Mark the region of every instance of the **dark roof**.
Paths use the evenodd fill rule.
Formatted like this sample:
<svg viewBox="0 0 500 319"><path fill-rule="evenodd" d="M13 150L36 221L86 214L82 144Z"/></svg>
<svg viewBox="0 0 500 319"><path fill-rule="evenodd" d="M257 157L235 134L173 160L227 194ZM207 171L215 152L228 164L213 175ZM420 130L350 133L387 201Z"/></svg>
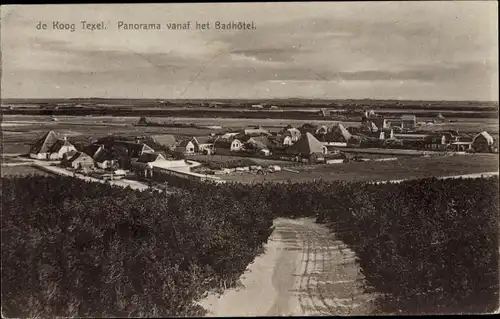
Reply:
<svg viewBox="0 0 500 319"><path fill-rule="evenodd" d="M32 146L30 150L30 153L44 153L48 152L50 147L58 141L58 137L55 132L51 131L49 131Z"/></svg>
<svg viewBox="0 0 500 319"><path fill-rule="evenodd" d="M184 140L180 142L178 146L179 147L186 147L191 140Z"/></svg>
<svg viewBox="0 0 500 319"><path fill-rule="evenodd" d="M78 159L79 160L92 160L93 162L93 158L82 152L76 152L69 160L69 162L72 162Z"/></svg>
<svg viewBox="0 0 500 319"><path fill-rule="evenodd" d="M300 138L295 144L286 149L287 154L304 154L323 153L323 146L311 133L307 133Z"/></svg>
<svg viewBox="0 0 500 319"><path fill-rule="evenodd" d="M114 146L125 148L126 148L129 153L130 157L139 157L143 151L144 150L148 150L153 151L153 149L145 144L143 143L136 143L124 141L114 141Z"/></svg>
<svg viewBox="0 0 500 319"><path fill-rule="evenodd" d="M220 139L216 141L215 140L214 147L217 148L225 148L230 149L231 145L232 145L232 141L224 140Z"/></svg>
<svg viewBox="0 0 500 319"><path fill-rule="evenodd" d="M252 137L251 140L255 141L251 144L254 144L259 150L261 149L268 148L272 146L272 144L268 138L264 136L259 136L255 137Z"/></svg>
<svg viewBox="0 0 500 319"><path fill-rule="evenodd" d="M136 162L147 163L151 162L156 161L161 155L165 160L166 156L164 153L159 152L156 152L152 153L145 153L140 156Z"/></svg>
<svg viewBox="0 0 500 319"><path fill-rule="evenodd" d="M198 144L208 144L213 143L213 138L208 136L200 136L195 138Z"/></svg>
<svg viewBox="0 0 500 319"><path fill-rule="evenodd" d="M84 149L83 152L92 157L95 157L99 149L101 149L103 146L99 144L89 144L91 145L87 145Z"/></svg>

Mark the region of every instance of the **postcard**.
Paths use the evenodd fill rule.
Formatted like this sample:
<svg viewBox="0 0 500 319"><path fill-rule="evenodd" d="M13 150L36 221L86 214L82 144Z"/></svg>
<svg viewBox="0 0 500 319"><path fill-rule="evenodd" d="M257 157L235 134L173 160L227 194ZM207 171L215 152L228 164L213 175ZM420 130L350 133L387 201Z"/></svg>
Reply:
<svg viewBox="0 0 500 319"><path fill-rule="evenodd" d="M413 315L432 314L488 314L499 312L499 164L498 4L494 1L431 1L315 2L7 5L1 7L1 122L2 316L6 318L63 317L198 317Z"/></svg>

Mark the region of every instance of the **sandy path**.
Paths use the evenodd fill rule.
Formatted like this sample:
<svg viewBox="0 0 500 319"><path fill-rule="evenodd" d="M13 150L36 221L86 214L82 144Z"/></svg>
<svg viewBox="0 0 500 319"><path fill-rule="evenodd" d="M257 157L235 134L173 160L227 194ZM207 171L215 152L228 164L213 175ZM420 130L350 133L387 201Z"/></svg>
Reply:
<svg viewBox="0 0 500 319"><path fill-rule="evenodd" d="M363 278L353 252L349 249L323 226L315 224L312 219L295 220L279 218L275 220L275 229L266 247L266 253L256 258L242 277L243 288L227 290L219 299L214 295L210 295L199 303L209 311L208 316L278 316L301 315L332 315L369 314L373 308L371 302L375 298L363 292Z"/></svg>

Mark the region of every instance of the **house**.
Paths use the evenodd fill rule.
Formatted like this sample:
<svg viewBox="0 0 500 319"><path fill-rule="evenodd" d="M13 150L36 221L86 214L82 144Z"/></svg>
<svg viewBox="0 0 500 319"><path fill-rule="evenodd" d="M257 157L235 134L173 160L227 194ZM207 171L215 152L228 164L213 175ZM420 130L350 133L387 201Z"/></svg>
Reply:
<svg viewBox="0 0 500 319"><path fill-rule="evenodd" d="M168 134L163 134L161 135L152 135L151 138L152 138L154 142L165 147L166 147L171 150L175 149L176 145L176 140L175 136Z"/></svg>
<svg viewBox="0 0 500 319"><path fill-rule="evenodd" d="M323 107L319 113L319 115L323 116L324 117L330 117L331 115L331 110L325 109Z"/></svg>
<svg viewBox="0 0 500 319"><path fill-rule="evenodd" d="M193 143L195 147L195 153L213 152L213 142L211 137L204 136L200 136L200 137L193 138Z"/></svg>
<svg viewBox="0 0 500 319"><path fill-rule="evenodd" d="M327 154L327 148L310 133L306 133L298 142L286 149L286 153L290 155L306 156L310 156L312 154Z"/></svg>
<svg viewBox="0 0 500 319"><path fill-rule="evenodd" d="M269 156L271 153L269 149L261 149L259 152L260 155L265 156Z"/></svg>
<svg viewBox="0 0 500 319"><path fill-rule="evenodd" d="M227 150L235 152L240 151L242 148L243 142L238 139L234 139L232 140L219 138L221 139L217 139L214 143L214 150L216 151L221 149L223 150Z"/></svg>
<svg viewBox="0 0 500 319"><path fill-rule="evenodd" d="M366 121L364 122L363 122L360 128L361 131L364 132L378 132L379 130L378 128L373 121Z"/></svg>
<svg viewBox="0 0 500 319"><path fill-rule="evenodd" d="M71 167L74 169L85 170L89 170L94 168L95 167L95 163L93 158L86 154L82 152L75 152L77 153L73 153L71 157L67 155L66 164L66 165Z"/></svg>
<svg viewBox="0 0 500 319"><path fill-rule="evenodd" d="M443 117L442 113L439 113L434 120L435 123L444 123L446 120L444 116Z"/></svg>
<svg viewBox="0 0 500 319"><path fill-rule="evenodd" d="M449 144L449 142L447 139L446 135L440 134L432 134L434 135L429 135L425 137L424 141L425 145L425 149L426 148L437 151L443 151L447 149Z"/></svg>
<svg viewBox="0 0 500 319"><path fill-rule="evenodd" d="M218 138L223 139L224 139L228 140L235 137L235 136L239 134L238 132L229 132L225 133Z"/></svg>
<svg viewBox="0 0 500 319"><path fill-rule="evenodd" d="M130 158L138 158L144 153L153 153L154 151L152 148L147 145L143 143L137 143L126 141L115 140L114 142L113 140L113 147L118 148L120 148L126 150Z"/></svg>
<svg viewBox="0 0 500 319"><path fill-rule="evenodd" d="M82 150L82 152L86 153L88 155L93 158L100 152L101 152L104 150L104 146L101 144L100 144L94 143L96 144L92 144L85 146Z"/></svg>
<svg viewBox="0 0 500 319"><path fill-rule="evenodd" d="M282 145L290 146L293 145L294 142L293 138L289 132L286 132L279 140Z"/></svg>
<svg viewBox="0 0 500 319"><path fill-rule="evenodd" d="M409 114L407 115L403 115L401 118L402 124L402 128L409 130L411 130L415 128L416 124L416 116L412 114L413 115L409 115Z"/></svg>
<svg viewBox="0 0 500 319"><path fill-rule="evenodd" d="M374 119L370 119L369 121L373 123L379 130L391 128L389 126L389 124L385 118L376 118Z"/></svg>
<svg viewBox="0 0 500 319"><path fill-rule="evenodd" d="M368 110L370 111L365 110L363 114L363 119L367 119L368 120L377 118L377 116L373 110Z"/></svg>
<svg viewBox="0 0 500 319"><path fill-rule="evenodd" d="M301 136L301 132L299 129L292 127L286 128L284 135L287 136L289 135L291 138L292 142L295 142L299 140Z"/></svg>
<svg viewBox="0 0 500 319"><path fill-rule="evenodd" d="M75 147L66 139L68 138L64 138L63 140L59 139L54 144L49 147L48 152L48 158L51 160L59 160L63 158L64 154L69 153L67 152L77 151Z"/></svg>
<svg viewBox="0 0 500 319"><path fill-rule="evenodd" d="M385 119L386 123L386 125L389 129L390 128L400 131L402 130L404 126L403 121L401 118L387 118Z"/></svg>
<svg viewBox="0 0 500 319"><path fill-rule="evenodd" d="M194 140L183 140L185 141L181 141L179 145L177 146L175 150L186 155L191 155L195 154L195 145L193 141Z"/></svg>
<svg viewBox="0 0 500 319"><path fill-rule="evenodd" d="M304 123L301 128L298 129L302 132L300 133L303 134L308 133L315 134L318 129L318 126L313 124L308 123Z"/></svg>
<svg viewBox="0 0 500 319"><path fill-rule="evenodd" d="M111 153L113 152L109 149L107 149L101 144L93 144L86 146L83 150L83 152L91 157L95 162L96 166L102 169L106 169L114 166L117 162L118 158Z"/></svg>
<svg viewBox="0 0 500 319"><path fill-rule="evenodd" d="M458 142L453 142L448 146L448 150L458 152L464 152L468 151L472 149L472 142L462 142L456 141Z"/></svg>
<svg viewBox="0 0 500 319"><path fill-rule="evenodd" d="M315 135L323 135L327 133L328 132L328 128L325 126L321 126L317 128L315 132Z"/></svg>
<svg viewBox="0 0 500 319"><path fill-rule="evenodd" d="M493 146L495 142L493 137L488 133L486 131L482 131L473 138L472 144L472 148L477 152L493 152Z"/></svg>
<svg viewBox="0 0 500 319"><path fill-rule="evenodd" d="M137 125L141 126L142 125L146 125L148 124L148 120L144 117L141 117L138 122Z"/></svg>
<svg viewBox="0 0 500 319"><path fill-rule="evenodd" d="M330 129L328 133L323 136L323 141L326 142L348 142L352 137L353 135L340 123L338 123L333 125Z"/></svg>
<svg viewBox="0 0 500 319"><path fill-rule="evenodd" d="M271 141L265 136L255 136L257 137L252 137L247 140L246 143L247 144L251 144L255 149L259 151L263 149L267 149L272 148L273 145Z"/></svg>
<svg viewBox="0 0 500 319"><path fill-rule="evenodd" d="M36 159L62 159L63 155L68 152L72 151L76 151L75 147L65 139L62 141L54 131L49 131L38 140L30 149L30 157Z"/></svg>

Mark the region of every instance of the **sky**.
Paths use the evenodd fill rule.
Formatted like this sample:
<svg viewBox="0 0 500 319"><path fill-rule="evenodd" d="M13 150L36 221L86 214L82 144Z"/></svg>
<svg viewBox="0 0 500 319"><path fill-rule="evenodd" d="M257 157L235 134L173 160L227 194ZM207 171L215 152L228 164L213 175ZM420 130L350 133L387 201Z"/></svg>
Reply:
<svg viewBox="0 0 500 319"><path fill-rule="evenodd" d="M496 1L429 2L360 2L161 4L51 5L1 6L1 32L2 65L1 98L65 98L88 97L127 98L235 98L407 99L420 100L498 100L498 5ZM214 30L215 21L228 22L253 22L256 28L252 30ZM126 23L161 24L162 30L118 30L118 21ZM75 32L51 29L54 21L77 24ZM82 19L91 23L103 22L107 30L81 30ZM167 30L167 23L183 23L191 21L191 30ZM210 30L195 30L195 21L212 24ZM38 22L47 23L47 30L37 30Z"/></svg>

